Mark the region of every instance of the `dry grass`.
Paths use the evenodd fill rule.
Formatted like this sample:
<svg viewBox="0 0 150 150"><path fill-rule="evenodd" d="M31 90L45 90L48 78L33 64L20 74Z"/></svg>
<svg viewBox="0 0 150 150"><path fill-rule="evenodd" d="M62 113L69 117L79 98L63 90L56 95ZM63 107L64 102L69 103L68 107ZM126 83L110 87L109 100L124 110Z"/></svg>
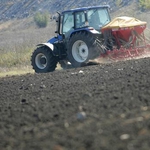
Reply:
<svg viewBox="0 0 150 150"><path fill-rule="evenodd" d="M17 67L5 68L0 68L0 77L3 77L15 75L21 75L29 73L34 73L34 72L31 67L32 66L21 66L23 67L19 66L21 67Z"/></svg>

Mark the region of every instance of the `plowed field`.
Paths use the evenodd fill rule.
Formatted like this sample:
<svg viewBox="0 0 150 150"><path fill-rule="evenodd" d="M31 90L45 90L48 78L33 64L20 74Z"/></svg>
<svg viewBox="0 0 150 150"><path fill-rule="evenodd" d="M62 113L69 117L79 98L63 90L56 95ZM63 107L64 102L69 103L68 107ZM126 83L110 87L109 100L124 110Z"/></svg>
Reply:
<svg viewBox="0 0 150 150"><path fill-rule="evenodd" d="M28 74L21 76L16 76L0 78L0 150L150 150L150 57L137 60L130 60L122 62L113 63L90 66L75 69L59 70L51 73L41 74Z"/></svg>

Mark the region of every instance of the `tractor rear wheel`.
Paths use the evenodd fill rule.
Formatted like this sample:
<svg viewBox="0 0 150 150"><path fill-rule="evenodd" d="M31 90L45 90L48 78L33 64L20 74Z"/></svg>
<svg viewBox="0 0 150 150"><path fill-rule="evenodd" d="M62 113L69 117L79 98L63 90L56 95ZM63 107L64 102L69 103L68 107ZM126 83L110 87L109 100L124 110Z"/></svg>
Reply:
<svg viewBox="0 0 150 150"><path fill-rule="evenodd" d="M94 59L100 55L100 47L98 47L98 42L97 44L96 37L95 39L93 35L92 37L92 34L80 32L75 34L70 38L70 39L68 47L68 51L67 52L68 58L73 67L78 67L85 66L86 64L90 59Z"/></svg>
<svg viewBox="0 0 150 150"><path fill-rule="evenodd" d="M57 61L56 57L52 54L51 50L50 50L46 47L40 47L36 49L33 53L31 57L31 64L36 73L43 73L50 72L54 71L57 65Z"/></svg>

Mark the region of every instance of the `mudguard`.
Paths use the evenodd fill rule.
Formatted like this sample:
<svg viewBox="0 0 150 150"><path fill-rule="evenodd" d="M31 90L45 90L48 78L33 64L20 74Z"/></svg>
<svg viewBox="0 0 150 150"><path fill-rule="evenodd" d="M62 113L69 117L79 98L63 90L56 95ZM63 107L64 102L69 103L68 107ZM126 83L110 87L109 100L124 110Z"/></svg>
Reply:
<svg viewBox="0 0 150 150"><path fill-rule="evenodd" d="M56 36L58 37L54 37L50 39L50 40L45 43L38 44L37 46L46 46L52 50L53 52L54 48L54 44L53 46L54 43L59 43L57 42L62 40L62 36L60 35Z"/></svg>
<svg viewBox="0 0 150 150"><path fill-rule="evenodd" d="M92 28L89 30L87 31L90 32L94 34L100 34L100 32L99 32L93 28L92 30Z"/></svg>
<svg viewBox="0 0 150 150"><path fill-rule="evenodd" d="M38 44L37 46L39 47L46 46L48 49L49 47L50 52L51 50L54 56L59 56L59 51L56 45L57 45L58 42L62 40L62 36L60 35L56 36L58 37L54 37L50 39L50 40L45 43Z"/></svg>
<svg viewBox="0 0 150 150"><path fill-rule="evenodd" d="M43 43L36 45L39 47L45 46L49 48L49 49L53 51L54 49L54 45L50 43Z"/></svg>

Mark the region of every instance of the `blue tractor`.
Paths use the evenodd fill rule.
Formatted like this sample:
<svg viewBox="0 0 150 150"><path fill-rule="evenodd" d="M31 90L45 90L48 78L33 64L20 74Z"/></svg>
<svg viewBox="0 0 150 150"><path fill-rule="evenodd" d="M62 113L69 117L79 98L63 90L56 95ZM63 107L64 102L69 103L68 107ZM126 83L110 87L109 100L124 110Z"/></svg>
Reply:
<svg viewBox="0 0 150 150"><path fill-rule="evenodd" d="M84 66L89 62L87 61L94 59L104 53L105 53L105 48L103 48L106 40L105 39L104 35L101 33L100 29L104 26L110 22L109 7L110 6L104 5L102 6L85 7L68 10L61 13L58 12L56 17L55 18L57 25L56 36L49 40L48 42L40 44L37 45L37 48L33 53L31 57L31 62L32 66L36 73L42 73L51 72L55 70L57 66L57 63L60 63L61 67L65 69L65 68L70 67L75 67L73 68Z"/></svg>

